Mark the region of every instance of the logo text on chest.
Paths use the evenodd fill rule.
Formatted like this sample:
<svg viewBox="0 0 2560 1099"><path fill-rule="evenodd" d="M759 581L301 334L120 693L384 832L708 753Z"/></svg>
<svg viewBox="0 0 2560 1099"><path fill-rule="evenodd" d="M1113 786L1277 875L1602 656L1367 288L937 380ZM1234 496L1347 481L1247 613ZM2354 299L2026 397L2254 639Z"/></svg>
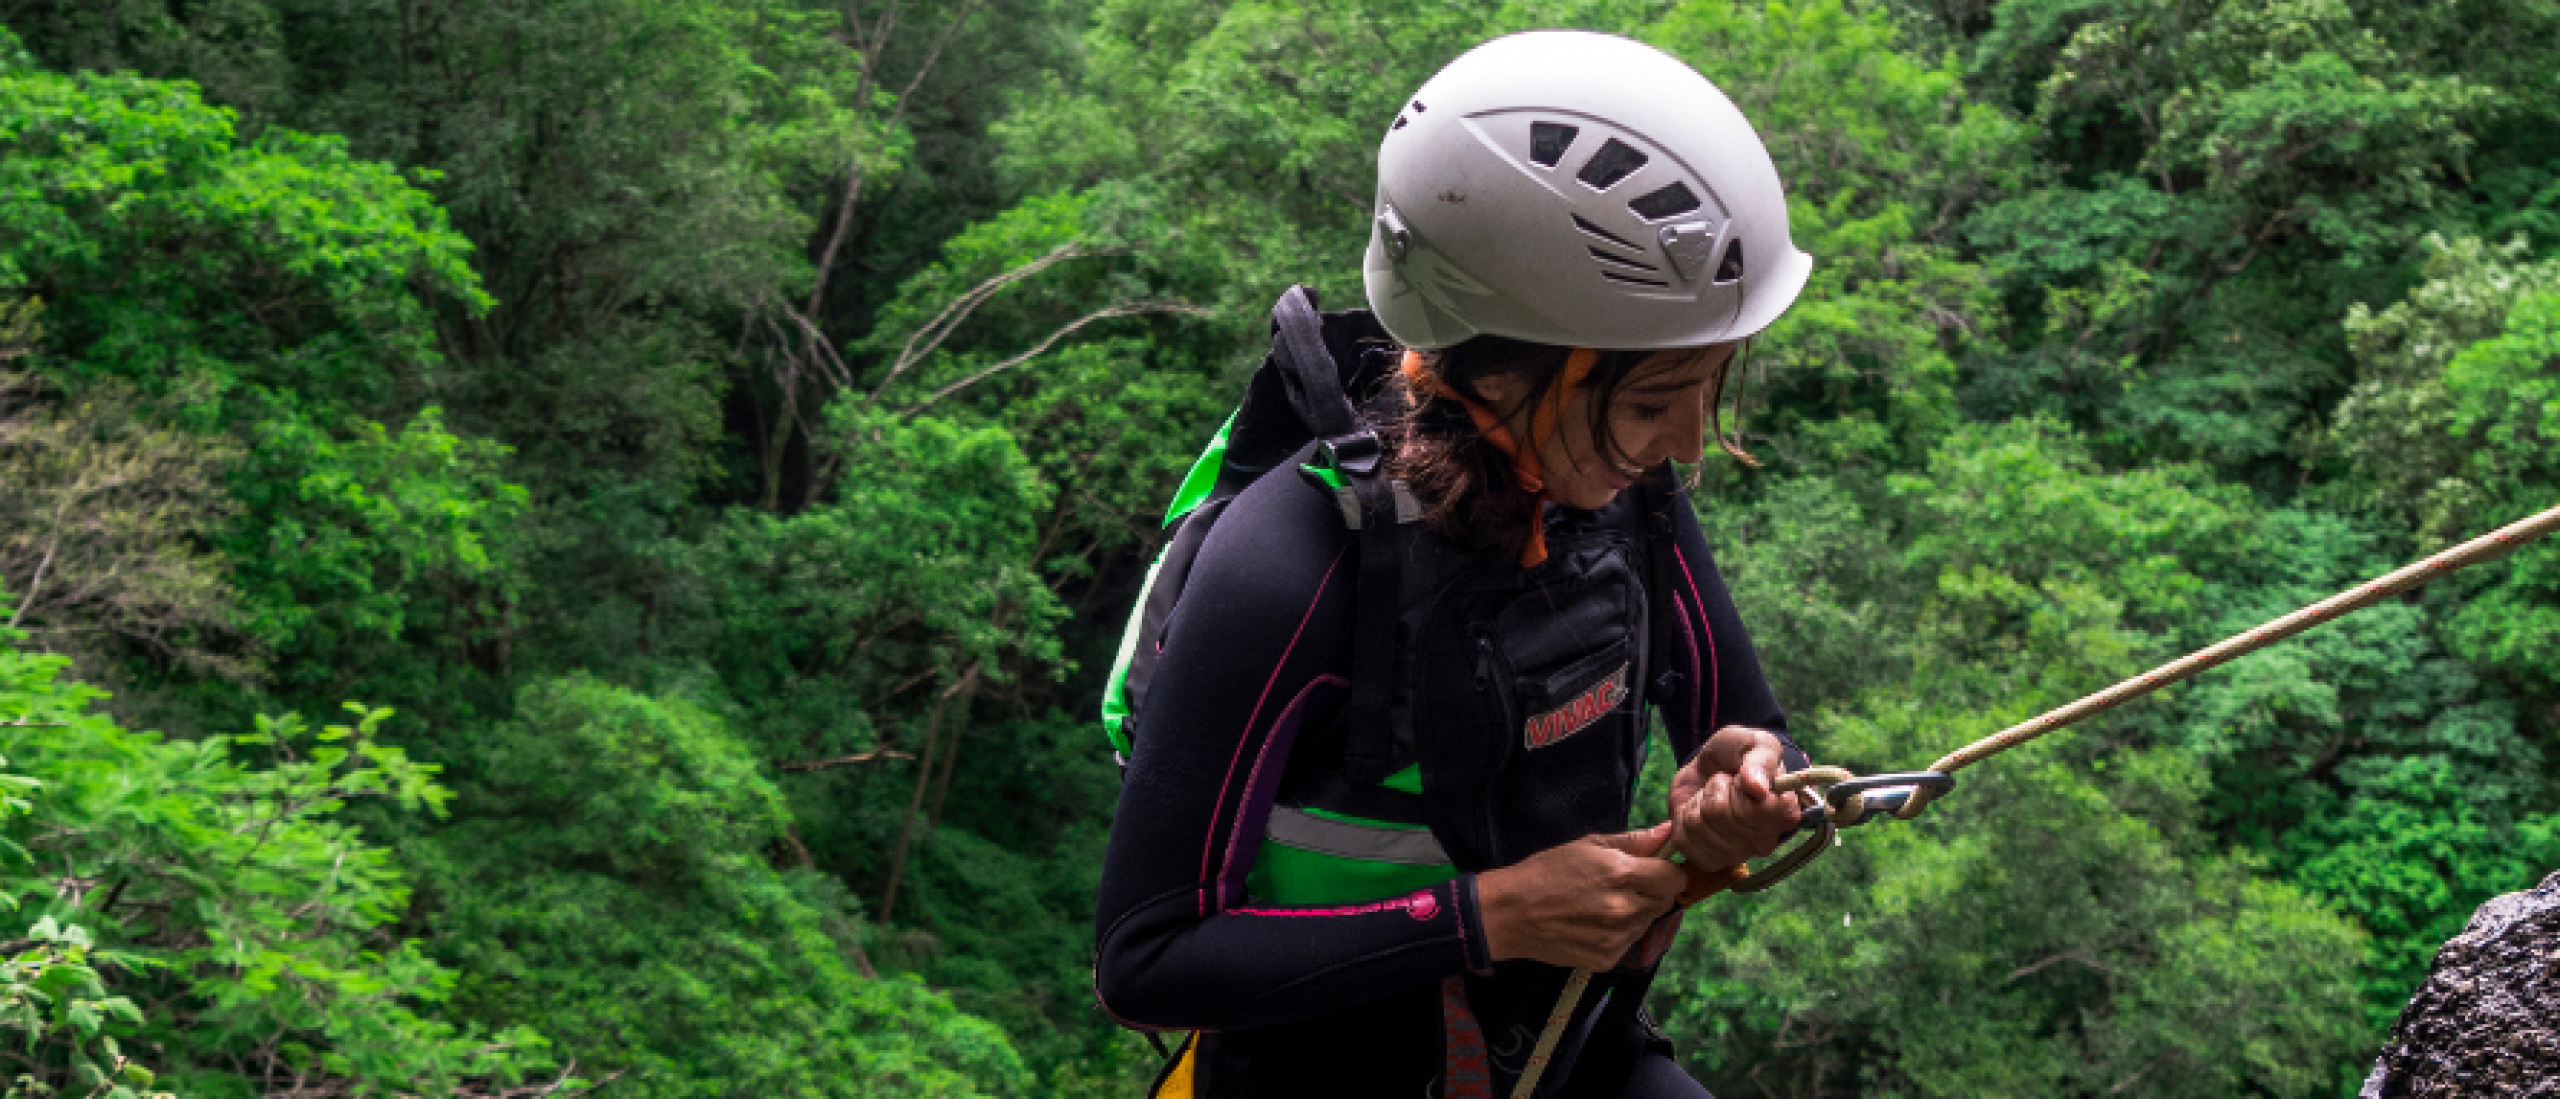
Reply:
<svg viewBox="0 0 2560 1099"><path fill-rule="evenodd" d="M1589 726L1624 702L1628 696L1629 666L1623 665L1616 670L1581 691L1562 705L1529 718L1524 727L1524 741L1527 748L1533 750L1553 744Z"/></svg>

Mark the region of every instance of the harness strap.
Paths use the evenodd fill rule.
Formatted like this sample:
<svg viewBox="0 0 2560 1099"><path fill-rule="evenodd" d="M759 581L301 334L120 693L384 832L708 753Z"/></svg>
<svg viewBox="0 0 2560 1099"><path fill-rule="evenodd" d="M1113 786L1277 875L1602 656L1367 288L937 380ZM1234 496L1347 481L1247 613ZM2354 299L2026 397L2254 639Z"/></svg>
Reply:
<svg viewBox="0 0 2560 1099"><path fill-rule="evenodd" d="M1354 639L1352 691L1346 706L1348 739L1345 755L1345 776L1355 783L1378 784L1399 768L1410 749L1399 744L1393 711L1394 690L1399 674L1402 574L1414 524L1400 520L1399 502L1392 480L1375 475L1374 467L1369 475L1353 474L1347 479L1360 504L1360 559Z"/></svg>

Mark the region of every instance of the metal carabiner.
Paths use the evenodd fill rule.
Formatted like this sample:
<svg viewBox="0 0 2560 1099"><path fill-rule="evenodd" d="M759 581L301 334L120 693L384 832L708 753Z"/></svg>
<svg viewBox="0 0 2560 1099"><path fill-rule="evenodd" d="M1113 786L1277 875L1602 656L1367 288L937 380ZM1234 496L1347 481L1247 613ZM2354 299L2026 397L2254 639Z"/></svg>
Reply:
<svg viewBox="0 0 2560 1099"><path fill-rule="evenodd" d="M1955 780L1951 774L1934 771L1923 771L1863 776L1831 785L1822 794L1833 815L1838 816L1837 826L1845 828L1867 823L1897 810L1920 788L1928 788L1941 795L1953 790Z"/></svg>
<svg viewBox="0 0 2560 1099"><path fill-rule="evenodd" d="M1828 807L1819 794L1807 790L1798 792L1808 801L1801 806L1798 824L1788 834L1813 833L1810 837L1785 852L1763 868L1754 871L1730 888L1735 892L1756 893L1775 886L1815 860L1836 842L1837 830Z"/></svg>
<svg viewBox="0 0 2560 1099"><path fill-rule="evenodd" d="M1839 829L1868 823L1901 807L1917 789L1925 787L1943 795L1954 787L1954 776L1941 772L1929 771L1864 776L1838 781L1817 794L1810 790L1801 791L1812 800L1801 808L1799 823L1789 834L1814 833L1732 887L1734 892L1753 893L1772 888L1809 864L1835 843Z"/></svg>

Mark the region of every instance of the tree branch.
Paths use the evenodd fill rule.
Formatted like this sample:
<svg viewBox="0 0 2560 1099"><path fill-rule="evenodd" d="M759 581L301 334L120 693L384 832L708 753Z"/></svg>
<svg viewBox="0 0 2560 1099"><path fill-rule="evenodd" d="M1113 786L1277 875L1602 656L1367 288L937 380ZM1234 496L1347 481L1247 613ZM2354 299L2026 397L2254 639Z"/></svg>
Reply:
<svg viewBox="0 0 2560 1099"><path fill-rule="evenodd" d="M895 750L881 749L870 752L834 757L826 759L777 764L778 770L785 773L802 773L826 770L868 762L878 759L913 760L913 755Z"/></svg>
<svg viewBox="0 0 2560 1099"><path fill-rule="evenodd" d="M1157 313L1176 313L1197 317L1208 316L1208 310L1182 302L1135 302L1115 305L1083 316L1054 331L1032 348L942 388L901 412L901 418L912 418L936 401L1038 357L1066 337L1088 325L1112 318Z"/></svg>
<svg viewBox="0 0 2560 1099"><path fill-rule="evenodd" d="M866 401L866 407L876 403L891 383L907 370L937 349L980 304L1005 287L1030 277L1060 262L1087 254L1076 241L1061 245L1039 259L989 278L949 304L928 323L911 334L887 373Z"/></svg>
<svg viewBox="0 0 2560 1099"><path fill-rule="evenodd" d="M2112 969L2108 966L2077 952L2062 952L2016 969L2004 979L2003 983L2010 983L2031 975L2059 962L2068 961L2075 962L2103 973L2111 973Z"/></svg>

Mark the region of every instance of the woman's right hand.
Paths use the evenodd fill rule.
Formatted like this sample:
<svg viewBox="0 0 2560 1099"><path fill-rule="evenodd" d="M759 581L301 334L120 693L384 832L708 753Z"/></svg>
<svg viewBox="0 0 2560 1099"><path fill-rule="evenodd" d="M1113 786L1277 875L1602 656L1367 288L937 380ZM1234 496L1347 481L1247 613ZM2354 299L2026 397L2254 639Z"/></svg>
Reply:
<svg viewBox="0 0 2560 1099"><path fill-rule="evenodd" d="M1550 848L1509 867L1481 872L1476 877L1476 898L1490 956L1497 961L1518 958L1595 971L1613 968L1654 921L1669 912L1687 880L1681 868L1657 856L1670 837L1670 821L1642 831L1590 836Z"/></svg>

